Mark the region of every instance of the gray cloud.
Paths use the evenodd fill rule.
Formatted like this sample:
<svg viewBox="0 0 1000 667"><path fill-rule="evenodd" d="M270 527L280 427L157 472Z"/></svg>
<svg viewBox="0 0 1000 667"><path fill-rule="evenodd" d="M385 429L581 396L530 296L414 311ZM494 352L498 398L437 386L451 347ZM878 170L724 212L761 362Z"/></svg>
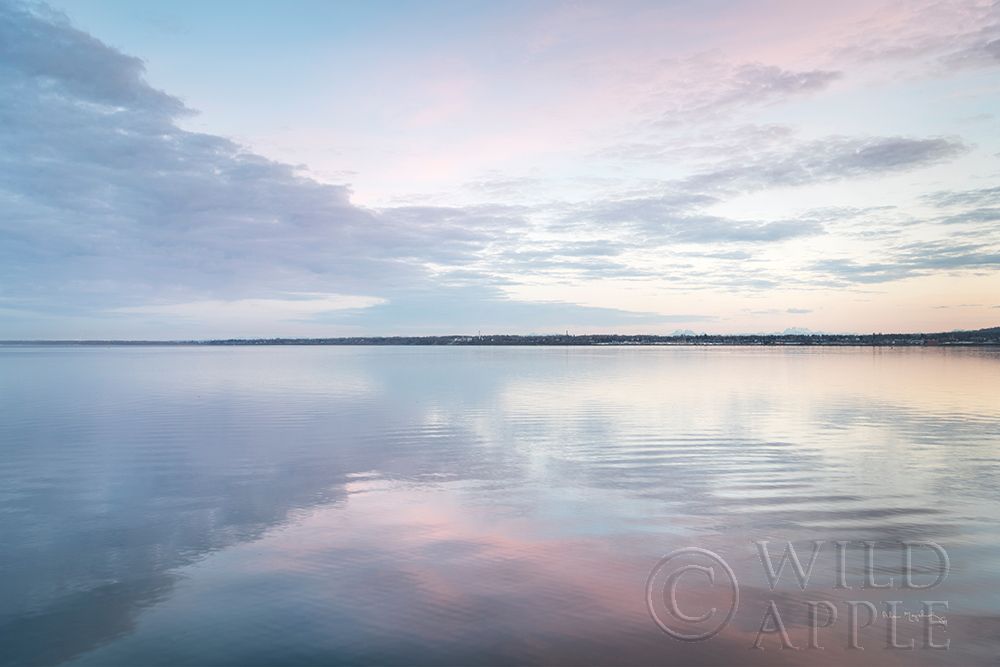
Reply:
<svg viewBox="0 0 1000 667"><path fill-rule="evenodd" d="M984 26L979 30L967 35L967 43L961 48L954 52L947 54L941 58L942 62L952 67L974 67L995 66L1000 63L1000 23Z"/></svg>
<svg viewBox="0 0 1000 667"><path fill-rule="evenodd" d="M925 139L898 137L855 138L835 136L796 145L791 150L766 152L749 159L728 162L684 180L682 185L701 191L748 191L783 186L794 186L870 176L913 169L952 159L966 151L967 147L958 139L941 137Z"/></svg>
<svg viewBox="0 0 1000 667"><path fill-rule="evenodd" d="M6 70L15 70L24 75L57 86L49 91L55 96L71 96L79 100L101 105L112 111L123 108L140 109L146 113L172 116L187 112L181 101L145 84L143 61L109 48L91 36L71 27L63 16L40 5L28 9L13 3L0 8L0 61Z"/></svg>
<svg viewBox="0 0 1000 667"><path fill-rule="evenodd" d="M796 186L910 170L953 158L968 149L959 140L947 138L918 139L902 137L852 138L836 136L795 145L783 151L769 151L725 161L690 177L662 184L666 194L591 202L577 207L563 217L563 224L596 224L614 228L631 225L649 236L645 241L695 243L730 242L772 242L823 233L823 221L846 215L856 217L865 211L828 212L823 217L778 221L742 221L701 214L697 211L719 200L724 195L784 186Z"/></svg>
<svg viewBox="0 0 1000 667"><path fill-rule="evenodd" d="M524 210L511 206L362 208L351 204L347 187L323 184L299 174L294 167L263 158L224 138L180 130L175 121L189 112L180 101L147 85L141 61L115 51L45 10L0 4L0 198L5 212L0 222L0 298L17 298L20 307L72 312L161 301L277 295L288 292L371 293L401 285L430 284L426 264L461 266L472 262L493 243L507 242L525 228Z"/></svg>
<svg viewBox="0 0 1000 667"><path fill-rule="evenodd" d="M939 191L925 195L923 199L934 206L941 207L971 206L984 205L1000 205L1000 186L959 191Z"/></svg>
<svg viewBox="0 0 1000 667"><path fill-rule="evenodd" d="M846 258L831 258L814 263L811 269L820 274L830 276L849 283L881 283L943 271L986 269L995 269L1000 266L1000 249L987 244L957 244L941 241L908 244L891 250L881 262L861 262Z"/></svg>
<svg viewBox="0 0 1000 667"><path fill-rule="evenodd" d="M772 242L796 237L821 233L822 226L812 221L776 221L768 222L736 220L697 213L697 209L715 201L714 197L704 194L678 194L671 194L615 200L601 200L579 205L563 216L561 224L569 226L585 225L637 234L643 238L634 240L647 245L669 243L758 242Z"/></svg>
<svg viewBox="0 0 1000 667"><path fill-rule="evenodd" d="M700 122L717 119L744 107L766 105L788 98L822 90L842 76L842 72L829 70L790 71L776 66L757 63L734 65L696 59L688 61L669 63L672 67L686 72L687 76L672 85L664 94L662 104L664 108L655 124L669 127L679 123Z"/></svg>
<svg viewBox="0 0 1000 667"><path fill-rule="evenodd" d="M991 224L1000 221L1000 207L992 207L990 208L979 208L961 212L941 219L941 222L945 224L979 224L986 223Z"/></svg>
<svg viewBox="0 0 1000 667"><path fill-rule="evenodd" d="M847 282L862 283L877 283L888 282L913 276L919 272L910 267L902 266L895 263L862 263L847 259L829 259L815 263L811 268L816 272L828 275Z"/></svg>
<svg viewBox="0 0 1000 667"><path fill-rule="evenodd" d="M900 11L903 21L888 28L876 25L872 31L863 26L859 36L836 54L860 61L895 61L910 60L921 64L926 72L961 68L994 66L1000 63L1000 3L959 2L955 3L931 3L909 13Z"/></svg>

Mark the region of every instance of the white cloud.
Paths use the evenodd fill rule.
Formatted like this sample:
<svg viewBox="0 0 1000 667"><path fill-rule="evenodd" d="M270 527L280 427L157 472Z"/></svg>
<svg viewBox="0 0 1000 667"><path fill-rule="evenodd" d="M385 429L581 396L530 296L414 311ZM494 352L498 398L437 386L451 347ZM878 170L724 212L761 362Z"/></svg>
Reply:
<svg viewBox="0 0 1000 667"><path fill-rule="evenodd" d="M197 320L211 326L222 325L255 325L263 323L279 324L284 322L306 320L321 314L336 311L362 309L385 303L385 299L379 297L332 294L325 295L309 294L295 294L283 299L265 299L253 298L229 300L203 300L180 303L144 305L111 309L111 313Z"/></svg>

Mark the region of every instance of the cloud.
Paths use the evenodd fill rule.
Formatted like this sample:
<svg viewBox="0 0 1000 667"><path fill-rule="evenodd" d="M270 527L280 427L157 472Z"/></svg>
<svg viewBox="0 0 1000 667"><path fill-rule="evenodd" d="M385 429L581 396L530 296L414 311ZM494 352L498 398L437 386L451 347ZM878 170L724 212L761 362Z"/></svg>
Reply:
<svg viewBox="0 0 1000 667"><path fill-rule="evenodd" d="M987 269L1000 268L1000 249L987 244L958 244L942 241L913 243L893 249L880 261L865 262L846 258L832 258L815 262L811 268L818 273L831 276L850 283L881 283L944 271Z"/></svg>
<svg viewBox="0 0 1000 667"><path fill-rule="evenodd" d="M954 52L945 55L940 59L944 64L954 67L988 67L1000 64L1000 25L994 23L968 35L968 43L962 48Z"/></svg>
<svg viewBox="0 0 1000 667"><path fill-rule="evenodd" d="M1000 186L960 191L939 191L924 195L923 200L935 206L943 208L948 207L967 206L990 205L995 204L1000 205Z"/></svg>
<svg viewBox="0 0 1000 667"><path fill-rule="evenodd" d="M658 324L714 321L716 317L706 314L664 314L639 312L610 308L592 307L556 301L532 302L517 301L506 298L498 289L476 286L437 288L431 290L410 290L393 294L387 303L362 310L343 314L331 313L326 319L332 323L345 324L390 334L447 331L454 333L529 331L535 333L558 331L580 326L599 327L654 325Z"/></svg>
<svg viewBox="0 0 1000 667"><path fill-rule="evenodd" d="M860 138L833 136L818 140L800 143L789 150L764 152L749 159L744 158L727 162L682 181L682 186L699 191L751 191L775 187L796 186L905 171L938 163L957 157L969 149L958 139L942 137L931 138L889 137Z"/></svg>
<svg viewBox="0 0 1000 667"><path fill-rule="evenodd" d="M460 267L476 260L492 243L509 243L524 227L523 209L504 205L367 209L352 204L347 187L321 183L300 174L293 166L266 159L225 138L182 130L176 121L190 112L178 99L150 87L144 80L142 62L108 47L47 10L0 4L0 204L0 298L18 298L20 309L71 314L117 309L118 313L190 316L213 304L234 315L257 305L281 312L331 305L286 296L297 292L373 295L404 285L431 285L430 265ZM172 314L162 304L178 304Z"/></svg>
<svg viewBox="0 0 1000 667"><path fill-rule="evenodd" d="M991 207L973 209L943 218L939 221L945 224L980 224L984 223L992 225L1000 220L1000 207Z"/></svg>
<svg viewBox="0 0 1000 667"><path fill-rule="evenodd" d="M863 137L829 136L809 141L796 140L785 126L743 126L736 130L693 140L668 137L659 143L623 143L603 150L597 154L604 158L646 161L664 161L701 159L715 157L716 161L688 177L670 182L667 186L688 196L695 204L698 197L708 200L721 198L729 194L778 187L800 186L841 180L866 178L912 170L951 160L969 151L969 147L958 137ZM982 196L990 196L987 189Z"/></svg>
<svg viewBox="0 0 1000 667"><path fill-rule="evenodd" d="M702 57L670 62L662 64L678 74L677 78L668 82L659 95L663 109L654 124L669 127L680 123L701 122L718 119L742 108L771 104L791 97L804 95L820 91L843 76L839 71L817 69L796 71L759 63L732 64Z"/></svg>
<svg viewBox="0 0 1000 667"><path fill-rule="evenodd" d="M949 138L869 137L857 138L834 136L818 140L797 143L782 151L766 151L753 156L727 160L692 176L663 183L664 194L613 200L597 200L576 207L563 216L562 223L571 226L583 222L615 228L624 225L636 226L649 236L648 241L663 243L774 242L823 233L822 220L805 217L793 220L744 221L703 214L698 211L729 195L778 187L798 186L905 171L941 162L955 157L968 150L960 140ZM856 216L860 212L852 209L849 215Z"/></svg>
<svg viewBox="0 0 1000 667"><path fill-rule="evenodd" d="M385 303L384 299L376 297L342 295L291 294L279 299L202 300L182 303L159 304L116 308L109 311L114 314L150 316L166 319L190 319L214 327L218 325L236 326L257 325L268 322L277 323L300 320L306 320L335 311L362 309Z"/></svg>
<svg viewBox="0 0 1000 667"><path fill-rule="evenodd" d="M473 181L465 184L465 188L494 197L507 197L516 196L528 192L544 189L547 185L543 179L531 177L516 177L510 178L496 177Z"/></svg>
<svg viewBox="0 0 1000 667"><path fill-rule="evenodd" d="M686 253L688 256L697 257L703 257L713 259L731 260L744 261L752 258L753 254L749 252L741 250L733 250L731 251L699 252Z"/></svg>
<svg viewBox="0 0 1000 667"><path fill-rule="evenodd" d="M672 134L653 140L621 142L594 152L594 157L617 160L666 162L676 160L697 160L727 158L772 149L793 140L795 132L791 126L777 124L743 124L733 127L713 127L701 129L686 128L683 136Z"/></svg>
<svg viewBox="0 0 1000 667"><path fill-rule="evenodd" d="M910 6L898 4L892 11L874 12L868 24L859 24L857 34L836 51L838 55L860 63L884 61L911 61L923 67L925 73L939 73L943 70L994 66L1000 63L1000 3L967 1L943 3L914 3Z"/></svg>
<svg viewBox="0 0 1000 667"><path fill-rule="evenodd" d="M822 226L812 221L753 221L737 220L697 213L698 209L717 200L706 194L679 194L662 195L614 200L598 200L579 205L563 215L559 224L570 227L582 225L621 231L630 227L633 233L641 233L646 244L683 243L701 244L723 242L771 242L821 233Z"/></svg>
<svg viewBox="0 0 1000 667"><path fill-rule="evenodd" d="M98 105L111 112L123 108L140 109L149 114L174 116L188 111L180 100L148 86L144 80L144 67L141 60L109 48L93 37L71 27L65 17L39 4L31 8L6 2L0 9L0 62L26 76L56 86L51 92L54 96L68 95L78 100Z"/></svg>

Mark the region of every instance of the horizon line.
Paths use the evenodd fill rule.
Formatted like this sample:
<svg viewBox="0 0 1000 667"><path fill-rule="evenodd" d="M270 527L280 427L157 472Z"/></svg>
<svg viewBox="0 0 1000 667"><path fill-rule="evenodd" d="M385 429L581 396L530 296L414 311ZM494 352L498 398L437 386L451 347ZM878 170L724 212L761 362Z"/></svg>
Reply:
<svg viewBox="0 0 1000 667"><path fill-rule="evenodd" d="M627 342L631 339L666 340L763 338L768 339L860 339L910 337L933 337L1000 333L1000 326L973 329L957 329L946 331L916 332L904 332L838 333L805 331L721 333L700 332L659 334L653 333L586 333L582 334L558 333L542 333L414 334L315 336L308 337L286 336L149 339L77 338L42 339L12 339L0 340L0 345L65 344L116 344L185 345L229 344L304 343L407 340L412 341L435 341L448 340L466 343L486 339L572 339L576 340L617 339Z"/></svg>

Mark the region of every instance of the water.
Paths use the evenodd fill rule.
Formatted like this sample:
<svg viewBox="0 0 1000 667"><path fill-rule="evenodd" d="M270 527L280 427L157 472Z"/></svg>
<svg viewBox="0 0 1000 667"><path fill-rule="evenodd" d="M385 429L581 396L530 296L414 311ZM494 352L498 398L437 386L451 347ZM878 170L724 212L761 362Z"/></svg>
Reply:
<svg viewBox="0 0 1000 667"><path fill-rule="evenodd" d="M995 664L1000 650L1000 351L983 349L689 348L170 347L0 347L0 662L10 664L133 665L591 663L692 664ZM661 555L695 545L724 557L739 578L740 604L730 624L704 642L680 642L657 628L646 606L646 580ZM951 639L948 650L924 649L920 622L899 620L899 641L917 638L912 651L886 650L887 618L859 631L865 651L849 650L848 600L899 601L910 611L927 599L948 601L947 629L934 628L932 640ZM900 590L900 541L933 539L951 558L947 579L930 591ZM813 540L825 540L806 591L797 586L789 564L772 592L753 540L768 540L776 559L788 540L806 562ZM729 606L719 582L689 574L679 590L691 613ZM809 650L805 601L828 600L841 612L836 623L818 635L826 651ZM797 650L782 649L779 635L763 634L763 652L751 648L772 599ZM892 589L860 589L866 571L862 540L875 540L877 577L898 576ZM846 575L854 589L836 589L833 541L849 541ZM934 580L933 552L917 548L915 570L921 583Z"/></svg>

